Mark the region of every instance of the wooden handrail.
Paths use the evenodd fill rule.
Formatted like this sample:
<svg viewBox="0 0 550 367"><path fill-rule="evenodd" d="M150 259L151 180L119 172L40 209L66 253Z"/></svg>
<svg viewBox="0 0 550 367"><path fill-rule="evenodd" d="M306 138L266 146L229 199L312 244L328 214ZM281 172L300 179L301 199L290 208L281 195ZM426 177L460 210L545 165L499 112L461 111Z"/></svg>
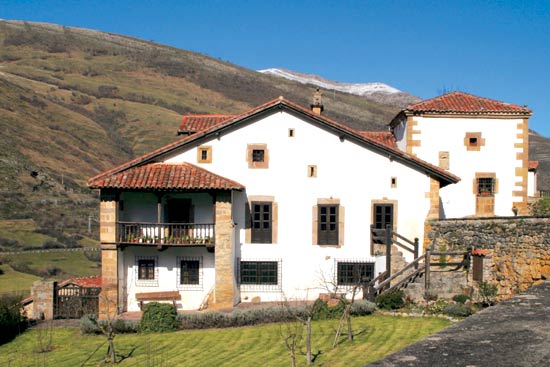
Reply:
<svg viewBox="0 0 550 367"><path fill-rule="evenodd" d="M377 290L382 288L386 285L390 283L392 280L401 275L407 270L412 267L414 267L418 264L419 264L422 259L425 259L426 255L425 254L420 256L414 260L402 269L396 273L391 275L389 278L380 283L376 286L375 287Z"/></svg>

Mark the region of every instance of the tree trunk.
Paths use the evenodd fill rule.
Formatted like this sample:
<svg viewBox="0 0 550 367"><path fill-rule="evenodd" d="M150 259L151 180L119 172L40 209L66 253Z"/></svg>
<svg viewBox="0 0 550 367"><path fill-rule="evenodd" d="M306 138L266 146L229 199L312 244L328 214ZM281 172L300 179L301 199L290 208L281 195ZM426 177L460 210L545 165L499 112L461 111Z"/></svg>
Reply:
<svg viewBox="0 0 550 367"><path fill-rule="evenodd" d="M346 314L346 318L348 331L348 341L352 341L353 339L353 334L351 320L351 314L350 316L351 310L351 304L348 306L346 306L346 311L345 309Z"/></svg>
<svg viewBox="0 0 550 367"><path fill-rule="evenodd" d="M114 342L114 336L109 336L108 340L109 342L109 354L111 359L111 363L115 364L116 362L116 358Z"/></svg>
<svg viewBox="0 0 550 367"><path fill-rule="evenodd" d="M307 365L311 365L312 356L311 347L311 320L312 320L311 316L308 316L306 323L306 359Z"/></svg>

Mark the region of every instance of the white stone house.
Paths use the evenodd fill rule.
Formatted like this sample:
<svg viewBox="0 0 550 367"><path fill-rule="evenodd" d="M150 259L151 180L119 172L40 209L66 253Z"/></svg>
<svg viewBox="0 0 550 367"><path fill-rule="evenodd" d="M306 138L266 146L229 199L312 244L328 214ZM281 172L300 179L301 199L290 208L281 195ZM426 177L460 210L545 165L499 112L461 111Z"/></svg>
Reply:
<svg viewBox="0 0 550 367"><path fill-rule="evenodd" d="M536 190L536 162L528 162L528 120L533 112L525 107L484 98L461 92L453 92L411 105L405 109L393 119L390 126L396 138L399 149L456 174L462 179L459 183L443 188L440 193L440 217L447 218L524 215L528 214L528 187L530 191Z"/></svg>
<svg viewBox="0 0 550 367"><path fill-rule="evenodd" d="M284 298L315 299L321 293L326 293L322 279L331 279L344 288L356 282L358 277L372 277L385 270L385 254L377 249L371 238L370 225L382 228L388 225L407 238L423 238L425 219L440 216L440 192L461 180L448 171L397 148L390 132L359 132L321 115L322 106L317 99L310 111L281 97L239 115L186 117L179 131L184 135L174 142L89 179L89 187L101 190L100 218L102 255L103 298L115 304L119 312L139 310L141 300L172 300L181 310L196 310L207 304L209 308L230 308L240 302L261 301L278 301ZM108 310L105 301L101 309Z"/></svg>

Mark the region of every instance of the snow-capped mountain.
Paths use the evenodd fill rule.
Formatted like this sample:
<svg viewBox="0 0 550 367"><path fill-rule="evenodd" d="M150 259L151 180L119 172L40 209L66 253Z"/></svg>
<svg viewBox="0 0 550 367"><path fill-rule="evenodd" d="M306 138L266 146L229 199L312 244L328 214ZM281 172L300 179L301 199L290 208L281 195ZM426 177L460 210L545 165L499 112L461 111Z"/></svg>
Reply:
<svg viewBox="0 0 550 367"><path fill-rule="evenodd" d="M344 83L328 80L317 75L305 74L278 68L268 68L270 69L259 70L260 73L267 74L291 80L305 84L312 84L328 90L336 90L342 92L366 97L387 104L403 106L412 103L418 102L421 99L383 83L379 82L365 83Z"/></svg>

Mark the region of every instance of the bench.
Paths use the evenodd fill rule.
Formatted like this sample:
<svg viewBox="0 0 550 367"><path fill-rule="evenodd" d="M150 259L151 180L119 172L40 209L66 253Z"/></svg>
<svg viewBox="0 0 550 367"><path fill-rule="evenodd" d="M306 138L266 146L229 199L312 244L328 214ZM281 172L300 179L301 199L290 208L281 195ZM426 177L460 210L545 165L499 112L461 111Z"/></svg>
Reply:
<svg viewBox="0 0 550 367"><path fill-rule="evenodd" d="M176 308L176 301L181 299L181 294L177 291L165 291L161 292L154 292L140 293L136 293L136 300L139 301L141 311L143 308L144 302L159 301L171 301Z"/></svg>

